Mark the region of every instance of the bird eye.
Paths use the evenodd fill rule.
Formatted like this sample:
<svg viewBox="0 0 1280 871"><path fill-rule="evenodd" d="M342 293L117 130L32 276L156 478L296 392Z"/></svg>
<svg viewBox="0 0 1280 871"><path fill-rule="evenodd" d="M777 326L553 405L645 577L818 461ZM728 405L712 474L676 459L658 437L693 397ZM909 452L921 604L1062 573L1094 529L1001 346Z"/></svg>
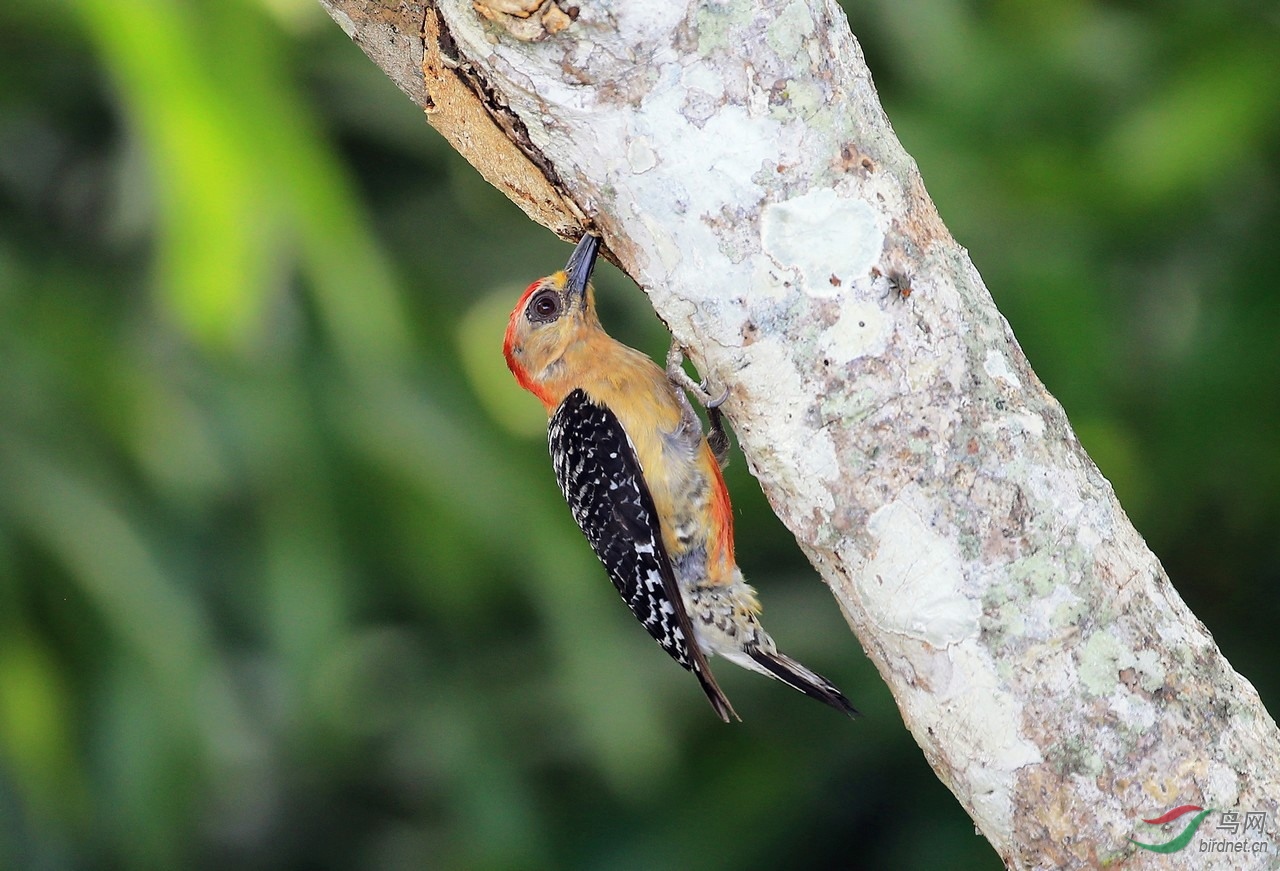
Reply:
<svg viewBox="0 0 1280 871"><path fill-rule="evenodd" d="M546 323L556 320L561 313L562 305L559 295L553 290L547 288L534 296L526 310L526 314L529 320L536 323Z"/></svg>

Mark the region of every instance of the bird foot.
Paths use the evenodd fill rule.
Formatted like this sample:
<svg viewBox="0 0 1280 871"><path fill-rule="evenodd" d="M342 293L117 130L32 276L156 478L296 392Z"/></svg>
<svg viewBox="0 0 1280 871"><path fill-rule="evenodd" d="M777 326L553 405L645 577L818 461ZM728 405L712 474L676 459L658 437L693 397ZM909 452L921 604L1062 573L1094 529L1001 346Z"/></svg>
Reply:
<svg viewBox="0 0 1280 871"><path fill-rule="evenodd" d="M696 381L686 373L683 367L685 356L679 343L674 338L667 356L667 377L676 387L684 390L693 395L707 410L710 429L707 435L707 440L716 461L721 468L726 468L729 459L728 455L730 443L723 424L723 415L719 408L728 399L730 391L727 387L717 396L713 396L709 390L706 380Z"/></svg>
<svg viewBox="0 0 1280 871"><path fill-rule="evenodd" d="M667 376L672 383L691 394L705 407L710 410L717 409L728 399L729 391L727 387L716 397L711 394L706 380L696 381L685 372L683 365L685 358L682 347L674 338L667 356Z"/></svg>

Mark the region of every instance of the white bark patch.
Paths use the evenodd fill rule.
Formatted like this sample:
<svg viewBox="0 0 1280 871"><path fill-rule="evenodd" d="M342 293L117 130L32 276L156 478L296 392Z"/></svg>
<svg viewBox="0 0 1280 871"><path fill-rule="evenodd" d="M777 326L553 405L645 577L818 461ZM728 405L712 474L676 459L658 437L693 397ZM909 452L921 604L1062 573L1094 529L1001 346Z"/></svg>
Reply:
<svg viewBox="0 0 1280 871"><path fill-rule="evenodd" d="M839 319L824 335L822 345L824 356L838 363L847 363L859 357L881 355L885 350L893 330L892 323L882 308L870 302L850 302L843 307Z"/></svg>
<svg viewBox="0 0 1280 871"><path fill-rule="evenodd" d="M802 278L802 289L814 296L831 297L839 293L838 287L868 273L883 247L884 235L877 223L875 211L863 200L840 197L833 189L824 188L784 201L765 205L762 216L761 231L763 251L783 268L797 268Z"/></svg>
<svg viewBox="0 0 1280 871"><path fill-rule="evenodd" d="M639 217L645 228L649 232L651 243L650 250L656 251L664 273L664 277L668 277L675 271L682 261L683 257L680 248L667 230L647 212L642 212Z"/></svg>
<svg viewBox="0 0 1280 871"><path fill-rule="evenodd" d="M870 617L884 631L926 642L936 648L943 648L962 640L976 638L979 628L980 605L963 593L964 571L956 544L937 534L901 497L874 512L868 522L867 529L878 541L878 546L865 570L867 578L875 579L876 595L867 597L866 606Z"/></svg>
<svg viewBox="0 0 1280 871"><path fill-rule="evenodd" d="M1023 412L1015 412L1003 416L993 421L983 423L984 432L994 434L1003 429L1021 433L1033 439L1041 439L1045 432L1045 424L1042 417L1035 414Z"/></svg>
<svg viewBox="0 0 1280 871"><path fill-rule="evenodd" d="M933 708L928 715L951 721L955 730L952 735L957 751L951 758L968 761L964 768L970 799L977 811L1005 837L1012 836L1015 795L1018 769L1044 761L1039 748L1022 734L1020 726L1023 716L1022 706L997 678L989 654L974 641L958 646L951 654L958 685L929 699Z"/></svg>
<svg viewBox="0 0 1280 871"><path fill-rule="evenodd" d="M820 510L830 512L836 506L829 485L839 478L840 472L835 445L830 435L824 430L813 431L807 419L808 395L801 375L786 348L778 341L767 340L754 343L748 349L748 362L740 376L741 383L756 385L775 401L781 396L786 404L786 411L769 422L771 432L776 434L771 443L781 446L804 444L805 460L803 464L773 462L771 455L775 449L767 445L757 453L756 460L780 471L786 478L779 483L804 493L807 500Z"/></svg>
<svg viewBox="0 0 1280 871"><path fill-rule="evenodd" d="M629 143L627 155L631 171L638 174L647 172L657 166L657 159L654 151L647 140L643 138L635 138Z"/></svg>
<svg viewBox="0 0 1280 871"><path fill-rule="evenodd" d="M1238 803L1240 791L1240 779L1237 773L1227 766L1220 763L1216 763L1209 766L1207 779L1208 785L1205 791L1206 795L1212 796L1215 804L1220 806L1231 807Z"/></svg>
<svg viewBox="0 0 1280 871"><path fill-rule="evenodd" d="M1136 651L1136 660L1140 685L1146 692L1153 693L1161 688L1166 682L1166 671L1160 655L1157 651L1149 649Z"/></svg>
<svg viewBox="0 0 1280 871"><path fill-rule="evenodd" d="M991 833L1010 838L1012 832L1018 769L1043 761L1038 747L1021 732L1022 706L1008 689L979 637L980 603L964 593L964 567L956 545L929 527L903 496L871 514L867 527L880 543L865 569L863 608L887 638L898 638L897 652L916 664L917 683L903 697L904 707L921 721L948 724L943 740L950 745L949 757L959 764L968 798ZM918 642L923 642L932 650L922 657Z"/></svg>
<svg viewBox="0 0 1280 871"><path fill-rule="evenodd" d="M755 259L751 281L751 293L753 297L775 300L785 299L790 294L790 288L799 278L796 271L782 268L768 258L763 257Z"/></svg>
<svg viewBox="0 0 1280 871"><path fill-rule="evenodd" d="M984 368L987 374L994 379L1003 381L1015 389L1021 389L1022 384L1012 370L1007 357L997 349L989 349L985 357Z"/></svg>
<svg viewBox="0 0 1280 871"><path fill-rule="evenodd" d="M327 11L348 37L353 40L358 40L359 31L352 19L341 9L337 7L326 7Z"/></svg>
<svg viewBox="0 0 1280 871"><path fill-rule="evenodd" d="M1155 725L1157 712L1155 707L1151 702L1124 689L1120 689L1113 693L1108 700L1108 708L1116 715L1117 719L1135 733L1144 733Z"/></svg>

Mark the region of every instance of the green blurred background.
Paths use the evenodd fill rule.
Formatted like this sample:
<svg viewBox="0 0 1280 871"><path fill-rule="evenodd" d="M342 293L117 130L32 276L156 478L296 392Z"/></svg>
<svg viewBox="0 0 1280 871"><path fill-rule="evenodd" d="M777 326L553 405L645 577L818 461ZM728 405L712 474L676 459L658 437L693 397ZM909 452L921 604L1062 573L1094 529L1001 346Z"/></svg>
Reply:
<svg viewBox="0 0 1280 871"><path fill-rule="evenodd" d="M999 868L1000 862L926 764L832 601L737 459L731 467L745 573L761 588L771 629L786 649L840 684L868 716L852 723L782 687L723 665L718 675L746 723L720 725L695 686L634 625L573 525L551 478L539 405L512 385L499 354L503 319L525 282L560 265L570 250L483 183L311 0L9 0L0 7L0 869L570 869ZM968 248L1031 359L1183 594L1273 710L1278 702L1280 411L1280 9L1270 3L910 2L846 3L892 119L956 237ZM643 296L616 271L599 278L606 324L628 342L659 355L667 339Z"/></svg>

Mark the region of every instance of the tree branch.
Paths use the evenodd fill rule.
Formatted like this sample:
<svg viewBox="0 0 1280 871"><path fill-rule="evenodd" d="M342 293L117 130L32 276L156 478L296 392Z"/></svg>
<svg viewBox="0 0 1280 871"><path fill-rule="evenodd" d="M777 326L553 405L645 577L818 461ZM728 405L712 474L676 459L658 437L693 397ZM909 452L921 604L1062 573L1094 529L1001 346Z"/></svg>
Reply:
<svg viewBox="0 0 1280 871"><path fill-rule="evenodd" d="M942 226L913 162L894 137L842 11L825 0L693 2L544 2L523 16L513 0L402 3L394 13L369 0L320 1L483 174L542 223L568 238L587 220L712 382L732 390L725 409L767 498L821 573L898 702L903 718L932 765L1011 868L1084 868L1116 863L1137 850L1126 838L1169 839L1137 821L1179 803L1268 815L1270 857L1280 852L1280 734L1249 682L1232 670L1201 623L1186 607L1030 367L965 252ZM1203 867L1190 849L1161 858L1161 868Z"/></svg>

